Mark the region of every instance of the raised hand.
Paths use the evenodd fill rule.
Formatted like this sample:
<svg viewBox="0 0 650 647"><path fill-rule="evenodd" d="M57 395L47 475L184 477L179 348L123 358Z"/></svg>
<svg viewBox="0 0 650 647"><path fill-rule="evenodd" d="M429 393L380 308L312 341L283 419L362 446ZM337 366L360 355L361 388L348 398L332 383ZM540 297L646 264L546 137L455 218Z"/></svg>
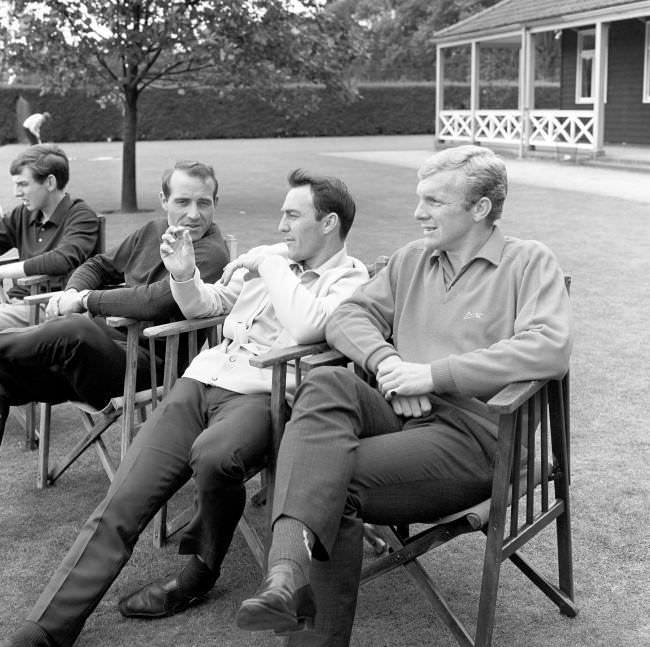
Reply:
<svg viewBox="0 0 650 647"><path fill-rule="evenodd" d="M171 226L161 236L160 253L162 259L165 266L175 281L185 281L191 279L194 274L196 266L194 249L189 231L185 227Z"/></svg>

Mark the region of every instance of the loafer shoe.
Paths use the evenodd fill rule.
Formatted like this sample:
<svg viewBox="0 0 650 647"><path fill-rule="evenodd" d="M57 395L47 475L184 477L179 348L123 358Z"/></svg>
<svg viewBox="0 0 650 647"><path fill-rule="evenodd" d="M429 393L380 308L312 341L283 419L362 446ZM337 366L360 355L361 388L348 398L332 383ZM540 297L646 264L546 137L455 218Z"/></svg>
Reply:
<svg viewBox="0 0 650 647"><path fill-rule="evenodd" d="M309 584L299 587L295 586L295 578L292 568L285 564L278 564L270 569L266 578L254 596L244 601L237 612L236 623L239 628L251 631L272 630L279 634L287 633L312 628L316 611L313 592Z"/></svg>
<svg viewBox="0 0 650 647"><path fill-rule="evenodd" d="M167 617L184 611L188 608L206 599L205 595L188 595L179 591L178 581L174 579L164 583L151 583L119 601L118 607L120 612L124 617L154 619Z"/></svg>

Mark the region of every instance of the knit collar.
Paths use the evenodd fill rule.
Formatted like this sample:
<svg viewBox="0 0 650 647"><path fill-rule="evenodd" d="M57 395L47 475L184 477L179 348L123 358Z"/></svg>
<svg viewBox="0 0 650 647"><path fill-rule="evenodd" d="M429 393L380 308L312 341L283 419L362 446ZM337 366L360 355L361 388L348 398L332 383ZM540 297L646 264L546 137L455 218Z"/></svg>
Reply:
<svg viewBox="0 0 650 647"><path fill-rule="evenodd" d="M502 232L498 226L493 225L491 234L485 242L468 261L465 266L469 265L476 259L481 258L486 260L494 265L498 265L501 259L505 245L505 238ZM431 257L431 263L438 261L442 253L441 250L432 250Z"/></svg>
<svg viewBox="0 0 650 647"><path fill-rule="evenodd" d="M47 222L57 226L61 225L71 206L72 200L67 192L58 204L53 213ZM43 215L41 210L36 210L30 213L29 225L41 225L42 223Z"/></svg>

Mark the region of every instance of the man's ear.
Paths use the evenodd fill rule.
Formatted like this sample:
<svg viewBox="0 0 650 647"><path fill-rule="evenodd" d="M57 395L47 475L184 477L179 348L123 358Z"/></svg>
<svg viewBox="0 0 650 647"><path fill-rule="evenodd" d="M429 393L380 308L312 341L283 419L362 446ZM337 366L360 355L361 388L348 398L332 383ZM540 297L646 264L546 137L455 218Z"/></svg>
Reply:
<svg viewBox="0 0 650 647"><path fill-rule="evenodd" d="M45 180L46 186L49 191L55 191L57 188L57 181L54 175L53 174L49 174L46 178Z"/></svg>
<svg viewBox="0 0 650 647"><path fill-rule="evenodd" d="M214 206L216 207L218 204L219 200L219 196L215 196L214 199Z"/></svg>
<svg viewBox="0 0 650 647"><path fill-rule="evenodd" d="M168 200L163 191L161 190L159 194L160 201L163 208L166 211L167 207Z"/></svg>
<svg viewBox="0 0 650 647"><path fill-rule="evenodd" d="M472 207L472 213L474 221L478 223L479 222L486 219L490 213L492 209L492 205L491 200L487 197L483 195Z"/></svg>
<svg viewBox="0 0 650 647"><path fill-rule="evenodd" d="M335 230L339 223L339 216L334 212L329 212L321 221L321 225L323 233L328 234Z"/></svg>

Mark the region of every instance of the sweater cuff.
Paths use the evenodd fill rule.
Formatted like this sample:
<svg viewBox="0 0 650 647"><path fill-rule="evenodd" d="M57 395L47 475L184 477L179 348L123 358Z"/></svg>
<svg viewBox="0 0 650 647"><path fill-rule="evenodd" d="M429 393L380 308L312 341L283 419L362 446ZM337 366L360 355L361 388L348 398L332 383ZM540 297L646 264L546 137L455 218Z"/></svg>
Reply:
<svg viewBox="0 0 650 647"><path fill-rule="evenodd" d="M36 259L25 259L23 262L23 269L25 276L29 276L39 274L45 274L47 273L38 270ZM21 259L15 259L18 261Z"/></svg>
<svg viewBox="0 0 650 647"><path fill-rule="evenodd" d="M433 383L433 393L459 393L452 376L449 363L449 358L444 358L446 359L436 360L430 364Z"/></svg>
<svg viewBox="0 0 650 647"><path fill-rule="evenodd" d="M179 285L191 283L197 283L196 279L200 277L198 267L195 266L194 271L191 277L183 281L179 281L174 278L170 272L170 283L173 284Z"/></svg>
<svg viewBox="0 0 650 647"><path fill-rule="evenodd" d="M87 293L86 304L86 308L89 313L93 314L97 314L99 311L99 305L101 296L105 290L91 290Z"/></svg>
<svg viewBox="0 0 650 647"><path fill-rule="evenodd" d="M400 357L395 348L388 344L385 346L381 347L375 351L367 358L366 362L367 368L372 374L376 374L378 366L384 359L394 355Z"/></svg>

